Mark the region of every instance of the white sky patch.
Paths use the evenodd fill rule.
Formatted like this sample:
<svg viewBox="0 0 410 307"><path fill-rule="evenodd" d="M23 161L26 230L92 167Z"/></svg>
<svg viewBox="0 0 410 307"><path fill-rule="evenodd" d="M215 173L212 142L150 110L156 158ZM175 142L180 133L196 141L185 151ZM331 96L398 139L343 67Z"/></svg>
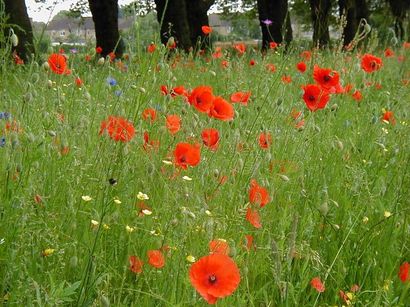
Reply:
<svg viewBox="0 0 410 307"><path fill-rule="evenodd" d="M40 3L37 3L33 0L25 0L29 17L35 21L42 22L48 22L58 13L63 10L69 10L72 4L76 3L76 0L46 0L44 4ZM119 5L124 5L133 2L133 0L118 0Z"/></svg>

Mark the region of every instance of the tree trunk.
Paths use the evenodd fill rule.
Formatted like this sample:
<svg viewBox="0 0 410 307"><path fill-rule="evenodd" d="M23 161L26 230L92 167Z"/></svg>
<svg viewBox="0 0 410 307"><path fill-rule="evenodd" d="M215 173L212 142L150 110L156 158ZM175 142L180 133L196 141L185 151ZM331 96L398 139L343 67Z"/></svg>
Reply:
<svg viewBox="0 0 410 307"><path fill-rule="evenodd" d="M209 21L208 17L207 12L212 5L216 0L186 0L186 6L188 22L189 23L190 35L191 44L197 49L211 48L210 42L209 35L205 35L202 31L202 26L209 25Z"/></svg>
<svg viewBox="0 0 410 307"><path fill-rule="evenodd" d="M93 20L95 26L96 42L96 46L102 48L101 56L105 57L111 52L115 52L116 57L122 57L124 47L123 42L120 38L118 27L118 0L88 0Z"/></svg>
<svg viewBox="0 0 410 307"><path fill-rule="evenodd" d="M355 36L358 26L356 15L356 5L355 0L339 0L339 13L341 18L344 18L343 39L343 46L346 47L352 42Z"/></svg>
<svg viewBox="0 0 410 307"><path fill-rule="evenodd" d="M262 32L262 51L266 51L268 49L271 42L282 43L283 39L282 33L284 28L285 18L286 20L286 37L289 39L291 35L289 37L289 33L290 18L287 13L288 13L288 0L257 0L257 5L259 17L260 24Z"/></svg>
<svg viewBox="0 0 410 307"><path fill-rule="evenodd" d="M13 27L14 33L18 36L19 42L17 46L12 48L17 54L17 55L25 61L29 60L31 54L34 53L33 34L31 23L29 17L27 13L27 9L24 0L4 0L5 8L5 12L9 17L6 23L13 25L17 25L18 27ZM5 32L7 38L9 35L10 28L6 27ZM18 28L19 26L21 30Z"/></svg>
<svg viewBox="0 0 410 307"><path fill-rule="evenodd" d="M157 15L158 22L160 23L160 30L161 42L166 45L170 37L174 37L176 41L177 47L181 48L187 51L193 46L191 40L190 29L188 21L186 6L185 0L155 0Z"/></svg>
<svg viewBox="0 0 410 307"><path fill-rule="evenodd" d="M390 8L391 6L391 11L395 19L395 25L394 23L395 33L396 37L402 42L405 38L405 34L404 23L407 13L407 11L410 7L410 1L408 0L406 4L406 0L389 0Z"/></svg>
<svg viewBox="0 0 410 307"><path fill-rule="evenodd" d="M311 9L311 14L313 25L313 43L314 47L325 48L329 46L330 42L329 27L328 28L329 15L331 8L331 0L309 0Z"/></svg>
<svg viewBox="0 0 410 307"><path fill-rule="evenodd" d="M292 28L290 15L290 11L288 9L286 17L286 23L285 38L285 42L289 45L293 39L293 32Z"/></svg>

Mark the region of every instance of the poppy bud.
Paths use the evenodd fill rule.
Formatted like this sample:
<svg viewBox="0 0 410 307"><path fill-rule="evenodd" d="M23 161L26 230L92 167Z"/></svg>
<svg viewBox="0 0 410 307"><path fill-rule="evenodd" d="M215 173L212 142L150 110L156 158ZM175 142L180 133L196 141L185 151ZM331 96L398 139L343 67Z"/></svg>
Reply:
<svg viewBox="0 0 410 307"><path fill-rule="evenodd" d="M104 57L100 57L97 62L98 65L104 65L105 61Z"/></svg>
<svg viewBox="0 0 410 307"><path fill-rule="evenodd" d="M100 299L101 306L104 307L109 307L110 305L109 299L106 296L102 295Z"/></svg>
<svg viewBox="0 0 410 307"><path fill-rule="evenodd" d="M50 67L50 66L48 62L44 62L42 65L43 69L46 71L48 71Z"/></svg>
<svg viewBox="0 0 410 307"><path fill-rule="evenodd" d="M84 95L85 98L89 101L90 101L92 97L91 96L89 92L85 92Z"/></svg>
<svg viewBox="0 0 410 307"><path fill-rule="evenodd" d="M49 130L48 132L49 136L54 137L57 135L55 131Z"/></svg>
<svg viewBox="0 0 410 307"><path fill-rule="evenodd" d="M34 84L38 82L40 78L39 74L37 73L33 73L32 76L32 81Z"/></svg>
<svg viewBox="0 0 410 307"><path fill-rule="evenodd" d="M33 94L32 96L31 92L27 92L23 97L23 101L27 103L31 102L33 99Z"/></svg>
<svg viewBox="0 0 410 307"><path fill-rule="evenodd" d="M337 104L333 104L331 107L331 111L336 111L338 109L338 105Z"/></svg>
<svg viewBox="0 0 410 307"><path fill-rule="evenodd" d="M140 92L145 94L146 92L145 88L141 87L139 88Z"/></svg>
<svg viewBox="0 0 410 307"><path fill-rule="evenodd" d="M76 268L78 264L78 260L77 256L72 256L70 259L70 267L72 268Z"/></svg>
<svg viewBox="0 0 410 307"><path fill-rule="evenodd" d="M17 35L13 32L12 33L12 34L10 38L11 40L12 46L14 47L18 46L19 40Z"/></svg>
<svg viewBox="0 0 410 307"><path fill-rule="evenodd" d="M328 204L329 203L325 202L324 203L320 205L318 209L320 213L324 216L326 216L329 210Z"/></svg>
<svg viewBox="0 0 410 307"><path fill-rule="evenodd" d="M216 178L219 177L219 173L220 173L218 169L215 169L213 174L215 178L216 176Z"/></svg>
<svg viewBox="0 0 410 307"><path fill-rule="evenodd" d="M364 29L366 33L369 33L371 30L371 26L366 22L365 26L364 24Z"/></svg>
<svg viewBox="0 0 410 307"><path fill-rule="evenodd" d="M211 70L209 72L212 76L216 77L216 72L215 72Z"/></svg>
<svg viewBox="0 0 410 307"><path fill-rule="evenodd" d="M339 140L337 140L336 143L337 147L341 150L343 150L344 146L342 142Z"/></svg>
<svg viewBox="0 0 410 307"><path fill-rule="evenodd" d="M238 165L239 169L243 169L244 163L244 162L240 157L238 160Z"/></svg>

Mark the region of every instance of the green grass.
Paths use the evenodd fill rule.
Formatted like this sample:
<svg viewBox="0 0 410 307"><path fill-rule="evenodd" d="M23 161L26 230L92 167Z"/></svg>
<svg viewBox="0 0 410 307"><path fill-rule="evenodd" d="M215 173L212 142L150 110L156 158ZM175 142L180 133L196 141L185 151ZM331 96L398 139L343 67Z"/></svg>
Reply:
<svg viewBox="0 0 410 307"><path fill-rule="evenodd" d="M241 284L232 295L218 301L218 306L342 306L338 290L348 292L353 283L361 286L353 301L358 306L410 306L409 283L403 285L397 275L400 264L410 260L410 189L409 86L401 81L410 79L409 50L397 47L396 54L408 57L400 63L396 58L383 58L384 65L380 71L370 74L363 72L356 54L327 52L314 54L304 75L295 70L301 49L284 54L269 52L265 58L249 50L244 56L224 55L230 65L226 70L220 66L221 59L208 62L201 57L164 60L163 49L153 54L131 54L125 73L112 64L84 63L82 54L70 55L71 76L59 76L34 64L20 67L4 63L1 84L0 112L9 112L20 130L5 132L6 120L0 119L0 131L7 141L0 151L0 301L9 306L36 306L77 305L114 306L202 306L207 304L189 283L188 272L191 265L185 258L191 254L197 259L209 253L208 244L214 238L224 238L230 244L232 257L241 271ZM235 105L235 119L231 122L222 122L199 113L180 97L172 98L160 94L160 85L172 87L183 84L188 90L200 85L212 86L215 94L228 99L235 90L253 91L248 106ZM302 85L313 83L312 72L314 63L340 71L342 85L350 83L364 95L361 102L354 101L350 94L333 95L326 108L310 113L302 99ZM173 177L178 169L162 161L171 159L176 143L200 139L201 130L210 127L217 128L221 135L220 147L214 152L202 146L200 164ZM252 177L269 190L272 201L260 210L262 229L255 229L245 218L250 181ZM99 136L100 123L110 115L123 116L134 123L136 134L130 143L116 143L106 135ZM164 245L171 246L164 268L159 270L148 266L146 252ZM164 117L169 114L178 114L182 120L182 129L173 137L166 130ZM138 218L137 195L141 191L151 198L145 202L152 210L152 215ZM161 143L158 151L145 151L142 146L144 130ZM142 274L136 275L129 270L129 255L136 255L145 261ZM305 129L295 129L290 113L293 108L304 112ZM260 149L257 139L261 131L272 133L273 142L269 149ZM152 125L141 119L142 110L149 107L157 108L158 118ZM320 294L310 287L310 280L317 275L325 283L326 291ZM398 124L392 125L380 121L383 108L393 111ZM248 251L242 247L245 234L254 235L256 248ZM79 76L85 83L81 89L74 85L74 76ZM285 74L292 76L291 84L283 84L280 77ZM91 226L91 219L107 225L109 229ZM277 68L276 72L267 72L265 65L272 62ZM225 185L218 185L218 176L229 176ZM114 77L118 84L112 87L107 84L107 77ZM382 84L382 89L364 85L368 81ZM63 156L60 149L69 146L69 153ZM51 255L43 256L45 249L55 249ZM109 185L109 178L116 178L118 185ZM42 198L41 204L34 201L37 194ZM251 58L258 63L254 66L248 66ZM136 229L131 233L126 230L127 225ZM285 164L285 172L280 171L280 163ZM117 97L114 90L122 90L121 96ZM91 196L91 201L82 200L85 195ZM63 123L56 117L64 113ZM186 174L192 181L182 180ZM244 150L237 150L240 142Z"/></svg>

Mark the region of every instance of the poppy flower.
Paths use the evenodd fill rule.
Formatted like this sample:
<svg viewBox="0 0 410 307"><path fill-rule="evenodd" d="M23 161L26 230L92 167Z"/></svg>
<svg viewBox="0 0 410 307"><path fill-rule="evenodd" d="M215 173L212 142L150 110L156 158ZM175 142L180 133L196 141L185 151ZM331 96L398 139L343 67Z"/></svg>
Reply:
<svg viewBox="0 0 410 307"><path fill-rule="evenodd" d="M146 151L150 149L158 150L160 145L160 144L159 140L151 140L149 135L147 131L145 131L143 135L144 144L143 145L144 150L146 150Z"/></svg>
<svg viewBox="0 0 410 307"><path fill-rule="evenodd" d="M339 83L339 74L335 71L328 68L321 68L317 65L315 65L313 71L313 77L317 84L321 86L323 88L328 90L332 88L337 86Z"/></svg>
<svg viewBox="0 0 410 307"><path fill-rule="evenodd" d="M259 141L259 145L262 149L266 149L269 148L269 147L272 142L272 138L270 133L266 133L262 132L263 133L260 133L258 140Z"/></svg>
<svg viewBox="0 0 410 307"><path fill-rule="evenodd" d="M245 243L244 247L249 251L253 245L254 237L251 235L245 235L245 240L244 244Z"/></svg>
<svg viewBox="0 0 410 307"><path fill-rule="evenodd" d="M213 99L213 103L210 110L209 116L223 121L229 121L233 119L234 117L234 110L233 106L224 99L223 98L218 96Z"/></svg>
<svg viewBox="0 0 410 307"><path fill-rule="evenodd" d="M70 74L71 72L67 67L67 61L65 56L61 54L54 53L49 56L48 61L49 66L54 73L59 74Z"/></svg>
<svg viewBox="0 0 410 307"><path fill-rule="evenodd" d="M142 273L143 261L139 258L136 256L133 255L129 257L130 269L133 273L138 274Z"/></svg>
<svg viewBox="0 0 410 307"><path fill-rule="evenodd" d="M111 139L116 140L114 141L128 142L134 137L135 133L135 129L132 123L121 117L109 116L107 120L102 121L100 129L99 135L102 135L106 130Z"/></svg>
<svg viewBox="0 0 410 307"><path fill-rule="evenodd" d="M222 57L223 56L222 49L221 47L217 47L216 46L215 51L212 55L212 58L217 59Z"/></svg>
<svg viewBox="0 0 410 307"><path fill-rule="evenodd" d="M276 70L276 66L273 64L270 63L266 65L266 69L271 72L275 72Z"/></svg>
<svg viewBox="0 0 410 307"><path fill-rule="evenodd" d="M386 48L384 52L384 56L387 58L389 57L393 57L394 55L394 51L392 49L388 48Z"/></svg>
<svg viewBox="0 0 410 307"><path fill-rule="evenodd" d="M243 105L247 105L248 103L249 97L250 99L251 92L236 92L231 95L230 99L232 103L239 103Z"/></svg>
<svg viewBox="0 0 410 307"><path fill-rule="evenodd" d="M165 259L161 251L159 250L149 250L147 253L148 258L148 262L151 266L159 269L165 266Z"/></svg>
<svg viewBox="0 0 410 307"><path fill-rule="evenodd" d="M399 270L398 275L400 279L403 283L408 282L410 282L410 273L409 275L410 268L410 264L406 261L400 266Z"/></svg>
<svg viewBox="0 0 410 307"><path fill-rule="evenodd" d="M201 134L202 140L204 145L208 147L212 150L216 150L218 147L220 138L218 130L213 128L208 128L210 129L204 129Z"/></svg>
<svg viewBox="0 0 410 307"><path fill-rule="evenodd" d="M304 51L299 55L305 60L308 61L311 59L311 52L306 50Z"/></svg>
<svg viewBox="0 0 410 307"><path fill-rule="evenodd" d="M83 83L84 82L80 79L82 78L77 77L76 79L75 77L75 83L77 87L82 87Z"/></svg>
<svg viewBox="0 0 410 307"><path fill-rule="evenodd" d="M288 84L292 82L292 80L291 76L287 75L283 75L281 78L281 79L284 84Z"/></svg>
<svg viewBox="0 0 410 307"><path fill-rule="evenodd" d="M299 72L304 73L306 71L307 67L306 63L302 61L302 62L297 63L296 67Z"/></svg>
<svg viewBox="0 0 410 307"><path fill-rule="evenodd" d="M193 166L195 166L199 164L200 160L200 148L199 144L192 145L188 143L184 143L180 142L182 143L178 143L174 151L174 156L175 164L180 167L184 169L187 169L188 165Z"/></svg>
<svg viewBox="0 0 410 307"><path fill-rule="evenodd" d="M188 102L192 105L200 112L205 113L209 113L213 103L213 99L214 97L212 92L212 88L208 86L199 86L195 88L194 88L188 98Z"/></svg>
<svg viewBox="0 0 410 307"><path fill-rule="evenodd" d="M156 120L157 114L155 109L151 108L146 108L142 113L142 118L145 120L150 121L148 122L152 123Z"/></svg>
<svg viewBox="0 0 410 307"><path fill-rule="evenodd" d="M181 120L179 116L177 115L168 115L166 118L166 126L169 131L172 135L176 134L180 129L181 125Z"/></svg>
<svg viewBox="0 0 410 307"><path fill-rule="evenodd" d="M153 43L152 43L148 45L147 50L148 53L153 53L156 49L156 45Z"/></svg>
<svg viewBox="0 0 410 307"><path fill-rule="evenodd" d="M396 123L395 116L394 118L394 113L391 111L384 111L382 118L381 118L383 122L393 124L391 125L395 125Z"/></svg>
<svg viewBox="0 0 410 307"><path fill-rule="evenodd" d="M310 285L318 292L321 293L325 291L325 287L323 283L322 282L319 277L315 277L310 281Z"/></svg>
<svg viewBox="0 0 410 307"><path fill-rule="evenodd" d="M95 50L97 54L101 54L103 50L101 47L97 46L95 49Z"/></svg>
<svg viewBox="0 0 410 307"><path fill-rule="evenodd" d="M372 73L378 70L382 67L383 63L382 64L382 59L373 55L370 54L366 54L362 57L361 62L361 67L364 71L368 73Z"/></svg>
<svg viewBox="0 0 410 307"><path fill-rule="evenodd" d="M256 204L260 206L261 208L263 207L270 202L270 197L268 192L266 188L259 186L256 180L252 179L251 182L251 186L249 192L249 202L252 204Z"/></svg>
<svg viewBox="0 0 410 307"><path fill-rule="evenodd" d="M260 220L259 212L255 209L253 209L250 207L248 207L246 214L246 220L256 228L258 228L258 229L262 227Z"/></svg>
<svg viewBox="0 0 410 307"><path fill-rule="evenodd" d="M233 46L236 51L237 49L237 52L241 55L245 53L246 49L246 45L242 43L237 43L239 44L236 44Z"/></svg>
<svg viewBox="0 0 410 307"><path fill-rule="evenodd" d="M221 67L224 68L228 68L229 66L229 62L227 60L223 60L222 62L221 60Z"/></svg>
<svg viewBox="0 0 410 307"><path fill-rule="evenodd" d="M361 101L362 99L362 93L358 90L356 90L352 95L353 99L357 101Z"/></svg>
<svg viewBox="0 0 410 307"><path fill-rule="evenodd" d="M230 249L228 243L227 244L226 240L220 239L214 239L216 240L212 240L209 244L209 249L211 254L221 254L228 255L230 251Z"/></svg>
<svg viewBox="0 0 410 307"><path fill-rule="evenodd" d="M256 63L257 62L253 59L252 58L249 62L250 67L251 66L254 66Z"/></svg>
<svg viewBox="0 0 410 307"><path fill-rule="evenodd" d="M328 102L330 98L328 92L320 88L318 85L314 84L310 84L302 87L304 91L303 98L304 102L305 100L306 105L310 111L315 111L319 109L323 109L326 105Z"/></svg>
<svg viewBox="0 0 410 307"><path fill-rule="evenodd" d="M203 34L208 35L211 33L212 33L213 29L209 26L205 25L201 27L201 31L202 29Z"/></svg>
<svg viewBox="0 0 410 307"><path fill-rule="evenodd" d="M187 93L187 92L183 85L175 87L171 90L171 97L179 96L184 95L188 94Z"/></svg>
<svg viewBox="0 0 410 307"><path fill-rule="evenodd" d="M209 304L215 304L218 299L231 295L238 287L240 280L240 273L238 267L232 259L226 255L216 253L201 258L191 266L189 273L189 277L192 285Z"/></svg>
<svg viewBox="0 0 410 307"><path fill-rule="evenodd" d="M275 42L270 42L269 44L269 48L272 49L276 49L278 46L279 45Z"/></svg>

